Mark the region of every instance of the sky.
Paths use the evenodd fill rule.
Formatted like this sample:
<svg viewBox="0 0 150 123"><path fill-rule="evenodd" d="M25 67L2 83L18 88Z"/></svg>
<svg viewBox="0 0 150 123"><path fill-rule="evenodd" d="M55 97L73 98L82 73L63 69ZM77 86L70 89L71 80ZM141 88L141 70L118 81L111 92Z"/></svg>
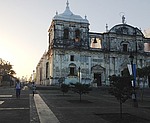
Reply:
<svg viewBox="0 0 150 123"><path fill-rule="evenodd" d="M0 0L0 58L1 58L9 62L13 65L13 69L16 73L16 77L25 77L29 78L35 69L38 63L44 52L48 50L48 30L50 26L52 19L55 15L57 10L58 14L63 13L66 7L66 0ZM117 24L121 24L121 16L125 14L126 23L132 26L137 27L143 31L146 30L150 30L150 14L149 16L150 9L149 4L150 6L150 0L68 0L70 9L74 14L79 15L84 18L86 14L88 20L90 24L90 32L105 32L105 26L107 22L109 30L110 29Z"/></svg>

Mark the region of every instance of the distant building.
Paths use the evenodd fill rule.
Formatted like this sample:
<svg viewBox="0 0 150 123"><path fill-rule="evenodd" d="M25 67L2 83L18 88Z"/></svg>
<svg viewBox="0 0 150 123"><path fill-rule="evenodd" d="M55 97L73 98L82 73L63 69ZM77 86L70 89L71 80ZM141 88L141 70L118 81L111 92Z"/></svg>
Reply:
<svg viewBox="0 0 150 123"><path fill-rule="evenodd" d="M50 74L46 72L50 71L47 69L50 69L49 66L46 65L49 65L49 60L48 59L47 52L44 52L44 53L39 62L36 68L36 84L45 85L50 85L51 84L49 80L49 75L47 74Z"/></svg>
<svg viewBox="0 0 150 123"><path fill-rule="evenodd" d="M104 33L90 32L89 27L90 24L85 15L83 19L80 15L76 15L71 12L69 7L69 3L67 1L67 5L65 11L61 14L56 13L52 20L49 30L48 29L49 35L49 47L47 52L45 52L36 68L36 72L37 82L47 85L58 84L62 82L68 83L73 82L91 83L96 78L98 86L105 85L109 85L109 75L121 75L123 70L127 68L127 64L130 64L129 56L130 56L131 51L134 56L134 63L139 68L150 65L150 38L146 38L141 31L136 27L134 27L125 23L125 17L123 16L121 24L116 25L110 29L108 29L108 25L106 25L106 30ZM147 51L144 51L146 42L148 44Z"/></svg>

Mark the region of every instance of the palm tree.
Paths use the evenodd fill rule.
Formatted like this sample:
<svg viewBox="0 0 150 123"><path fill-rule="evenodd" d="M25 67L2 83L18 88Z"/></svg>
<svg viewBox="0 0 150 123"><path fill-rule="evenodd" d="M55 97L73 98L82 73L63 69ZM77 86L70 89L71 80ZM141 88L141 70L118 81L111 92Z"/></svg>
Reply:
<svg viewBox="0 0 150 123"><path fill-rule="evenodd" d="M14 70L13 69L11 64L1 59L0 62L0 72L1 80L2 82L5 78L8 82L8 79L10 82L10 79L12 76L16 74Z"/></svg>

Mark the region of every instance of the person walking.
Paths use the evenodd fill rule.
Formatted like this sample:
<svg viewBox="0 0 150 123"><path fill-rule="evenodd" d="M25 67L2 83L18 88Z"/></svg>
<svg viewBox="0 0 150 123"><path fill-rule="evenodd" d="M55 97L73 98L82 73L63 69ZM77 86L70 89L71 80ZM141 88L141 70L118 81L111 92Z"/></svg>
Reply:
<svg viewBox="0 0 150 123"><path fill-rule="evenodd" d="M34 96L36 88L35 82L33 82L32 85L32 90L33 96Z"/></svg>
<svg viewBox="0 0 150 123"><path fill-rule="evenodd" d="M21 88L21 84L19 80L16 80L16 86L15 84L16 94L16 98L20 98Z"/></svg>

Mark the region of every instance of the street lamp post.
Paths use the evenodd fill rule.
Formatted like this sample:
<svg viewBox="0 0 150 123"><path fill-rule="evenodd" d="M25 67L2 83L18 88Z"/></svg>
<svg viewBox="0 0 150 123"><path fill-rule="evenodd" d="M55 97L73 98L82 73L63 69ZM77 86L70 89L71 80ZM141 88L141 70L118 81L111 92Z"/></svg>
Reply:
<svg viewBox="0 0 150 123"><path fill-rule="evenodd" d="M35 75L34 77L35 71L33 69L32 81L33 83L34 81Z"/></svg>
<svg viewBox="0 0 150 123"><path fill-rule="evenodd" d="M131 64L132 71L133 81L133 90L134 88L132 96L133 101L133 105L134 107L138 107L138 103L136 93L136 85L135 80L136 82L134 75L134 68L133 63L134 57L132 53L130 53L130 56L129 56Z"/></svg>
<svg viewBox="0 0 150 123"><path fill-rule="evenodd" d="M79 84L80 82L80 74L81 68L80 67L78 68L79 74Z"/></svg>

